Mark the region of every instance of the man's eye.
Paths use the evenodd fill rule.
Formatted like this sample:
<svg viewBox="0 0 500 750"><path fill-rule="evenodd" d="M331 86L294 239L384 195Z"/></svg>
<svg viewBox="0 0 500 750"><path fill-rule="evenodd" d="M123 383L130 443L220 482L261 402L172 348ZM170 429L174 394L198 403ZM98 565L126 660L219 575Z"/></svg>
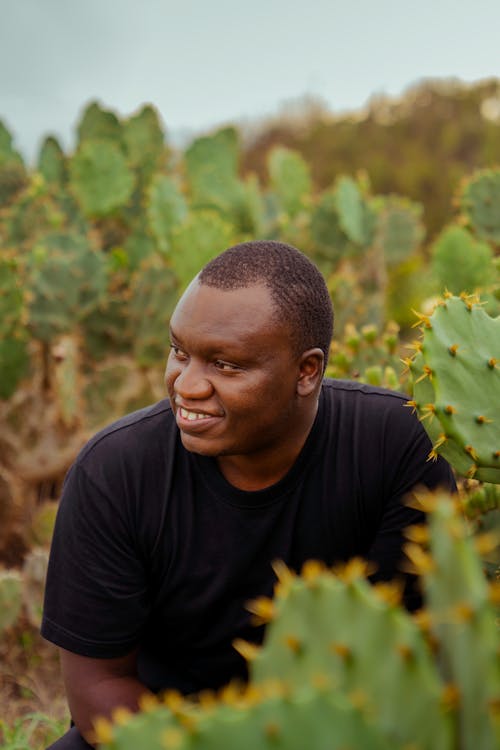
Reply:
<svg viewBox="0 0 500 750"><path fill-rule="evenodd" d="M186 358L186 354L179 347L174 344L170 344L170 349L176 358L181 359L182 359Z"/></svg>
<svg viewBox="0 0 500 750"><path fill-rule="evenodd" d="M236 365L219 360L217 360L214 364L217 369L223 371L227 372L238 371L240 368Z"/></svg>

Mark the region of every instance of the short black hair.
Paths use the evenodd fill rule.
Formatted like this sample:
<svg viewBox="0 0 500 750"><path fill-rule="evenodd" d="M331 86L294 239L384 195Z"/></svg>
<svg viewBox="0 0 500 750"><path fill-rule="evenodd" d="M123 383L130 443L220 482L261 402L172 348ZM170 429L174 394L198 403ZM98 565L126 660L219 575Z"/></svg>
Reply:
<svg viewBox="0 0 500 750"><path fill-rule="evenodd" d="M198 275L198 281L205 285L227 290L232 290L262 283L269 289L281 323L287 323L290 330L292 346L296 354L318 346L324 352L324 367L328 361L329 349L333 331L333 307L325 281L317 267L298 249L282 242L267 240L260 240L241 243L231 247L210 261Z"/></svg>

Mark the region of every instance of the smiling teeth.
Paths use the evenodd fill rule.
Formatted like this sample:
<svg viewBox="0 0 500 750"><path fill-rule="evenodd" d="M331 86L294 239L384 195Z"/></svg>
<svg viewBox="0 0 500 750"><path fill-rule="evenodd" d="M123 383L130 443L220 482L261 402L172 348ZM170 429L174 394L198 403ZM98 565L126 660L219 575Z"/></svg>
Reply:
<svg viewBox="0 0 500 750"><path fill-rule="evenodd" d="M189 421L193 421L203 419L207 419L211 415L192 412L180 407L180 413L181 417Z"/></svg>

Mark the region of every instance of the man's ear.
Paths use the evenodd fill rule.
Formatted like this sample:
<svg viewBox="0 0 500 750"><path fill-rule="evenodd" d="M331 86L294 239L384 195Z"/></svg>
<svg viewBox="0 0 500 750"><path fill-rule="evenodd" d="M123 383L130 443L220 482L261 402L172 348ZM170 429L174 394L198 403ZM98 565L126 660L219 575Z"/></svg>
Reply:
<svg viewBox="0 0 500 750"><path fill-rule="evenodd" d="M316 390L321 382L323 376L324 354L320 348L313 348L304 352L301 357L299 367L300 371L299 378L297 382L297 393L301 396L308 396Z"/></svg>

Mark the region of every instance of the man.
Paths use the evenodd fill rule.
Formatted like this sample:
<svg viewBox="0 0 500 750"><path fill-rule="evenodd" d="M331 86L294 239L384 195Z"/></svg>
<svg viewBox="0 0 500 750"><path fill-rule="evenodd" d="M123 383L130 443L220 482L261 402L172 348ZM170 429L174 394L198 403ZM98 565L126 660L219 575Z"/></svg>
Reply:
<svg viewBox="0 0 500 750"><path fill-rule="evenodd" d="M185 291L171 318L171 346L165 376L169 399L121 419L94 437L81 453L68 474L57 519L47 583L42 634L61 648L63 675L75 728L52 747L59 749L88 747L81 735L91 737L92 718L123 704L134 710L142 693L173 687L187 694L224 685L232 678L246 678L245 663L231 645L235 638L259 641L264 633L251 624L246 602L261 595L271 595L275 581L271 563L279 558L298 571L307 559L319 559L330 565L359 555L371 559L378 568L374 578L389 579L399 575L403 528L422 520L419 512L403 504L404 497L417 485L454 487L451 471L444 461L428 462L430 447L425 431L399 394L350 382L323 380L332 331L333 317L328 290L318 269L296 249L278 242L249 242L231 248L208 264ZM418 605L417 591L408 584L404 601L410 609Z"/></svg>

